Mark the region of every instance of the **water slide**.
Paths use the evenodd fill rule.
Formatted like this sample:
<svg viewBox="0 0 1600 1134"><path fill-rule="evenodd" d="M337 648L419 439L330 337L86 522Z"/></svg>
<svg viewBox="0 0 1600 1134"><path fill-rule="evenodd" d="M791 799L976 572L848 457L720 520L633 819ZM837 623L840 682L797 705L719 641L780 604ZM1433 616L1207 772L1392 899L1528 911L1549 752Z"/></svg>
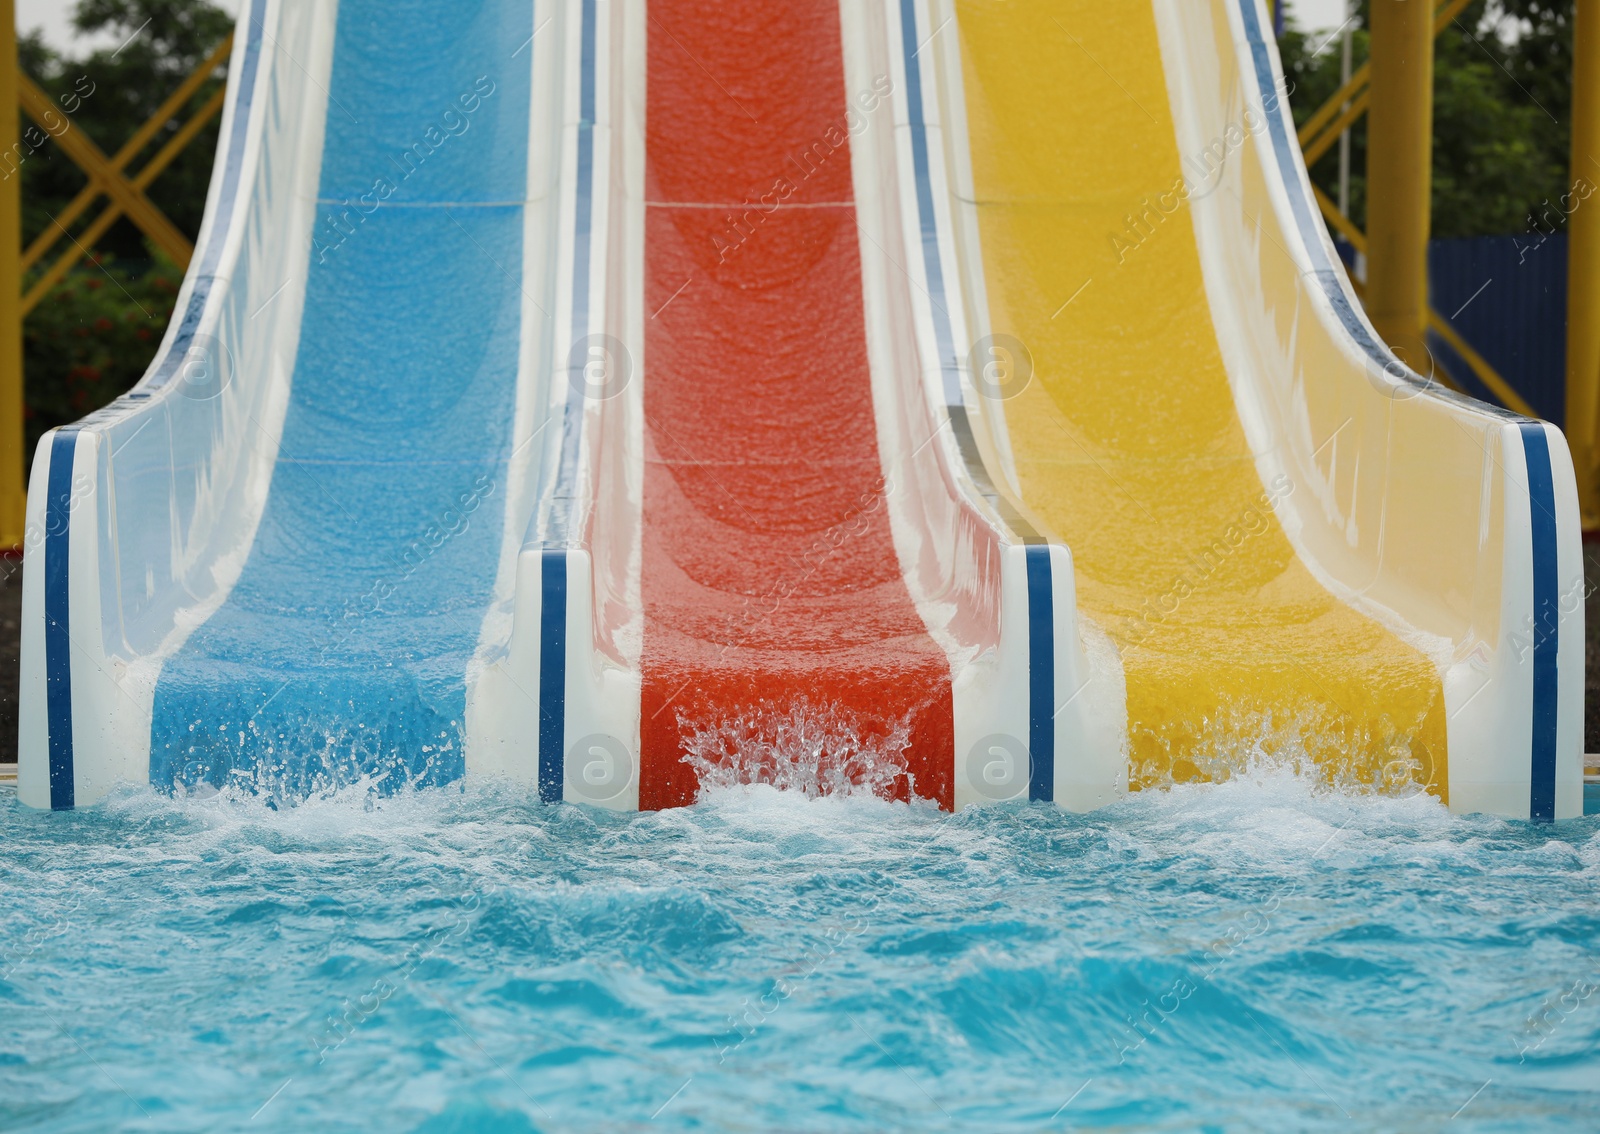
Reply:
<svg viewBox="0 0 1600 1134"><path fill-rule="evenodd" d="M1261 0L803 0L781 5L706 0L248 1L242 11L208 212L168 335L142 384L101 412L43 439L32 472L24 598L20 798L40 808L90 804L123 780L188 793L233 788L284 801L357 783L385 791L503 777L546 799L649 810L691 803L703 786L759 780L810 792L865 790L945 808L1029 798L1087 810L1143 788L1233 775L1253 760L1289 761L1344 789L1432 793L1455 810L1547 819L1581 813L1582 577L1574 476L1560 431L1462 398L1400 364L1375 336L1316 215Z"/></svg>

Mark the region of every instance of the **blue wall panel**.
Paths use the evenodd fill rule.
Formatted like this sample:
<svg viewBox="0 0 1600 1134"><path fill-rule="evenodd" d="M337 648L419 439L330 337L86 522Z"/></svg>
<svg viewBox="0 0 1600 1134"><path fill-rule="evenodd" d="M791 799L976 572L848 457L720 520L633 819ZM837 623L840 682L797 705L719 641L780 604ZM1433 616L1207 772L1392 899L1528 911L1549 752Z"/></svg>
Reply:
<svg viewBox="0 0 1600 1134"><path fill-rule="evenodd" d="M1431 304L1542 417L1560 426L1563 422L1567 275L1567 236L1562 232L1540 242L1540 234L1436 240L1429 245ZM1492 402L1498 401L1476 379L1464 360L1434 335L1430 344L1450 377L1471 394Z"/></svg>

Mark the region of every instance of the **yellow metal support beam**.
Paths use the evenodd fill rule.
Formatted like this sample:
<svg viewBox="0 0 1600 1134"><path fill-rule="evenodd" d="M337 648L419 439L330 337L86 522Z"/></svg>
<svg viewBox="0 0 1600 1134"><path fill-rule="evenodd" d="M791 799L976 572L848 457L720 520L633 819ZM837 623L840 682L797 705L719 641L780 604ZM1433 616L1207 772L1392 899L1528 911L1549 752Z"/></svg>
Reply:
<svg viewBox="0 0 1600 1134"><path fill-rule="evenodd" d="M10 163L10 173L0 178L0 548L19 548L24 542L26 476L23 421L23 362L22 317L20 308L21 236L20 175L16 165ZM0 108L9 108L0 115L0 155L13 156L18 152L19 117L15 111L19 76L14 0L0 0Z"/></svg>
<svg viewBox="0 0 1600 1134"><path fill-rule="evenodd" d="M119 172L113 169L105 155L83 130L77 127L58 109L50 98L28 78L18 73L17 80L19 99L23 110L46 130L63 150L170 258L186 269L193 253L193 245L149 199Z"/></svg>
<svg viewBox="0 0 1600 1134"><path fill-rule="evenodd" d="M1300 128L1298 136L1302 146L1307 148L1307 165L1316 159L1310 157L1310 146L1315 138L1321 143L1317 156L1329 149L1341 132L1360 115L1358 114L1347 123L1334 123L1335 116L1341 116L1341 108L1347 103L1354 103L1370 83L1371 67L1370 62L1363 64L1352 73L1350 80L1330 97ZM1434 21L1434 37L1443 33L1472 0L1444 0L1437 12ZM1326 129L1331 136L1324 139L1319 137ZM1362 101L1362 112L1366 107L1366 102Z"/></svg>
<svg viewBox="0 0 1600 1134"><path fill-rule="evenodd" d="M1302 146L1306 146L1324 130L1340 112L1345 103L1354 101L1357 95L1364 92L1370 81L1370 63L1364 63L1352 73L1351 79L1336 91L1299 129L1298 136Z"/></svg>
<svg viewBox="0 0 1600 1134"><path fill-rule="evenodd" d="M1414 0L1371 0L1371 102L1367 151L1367 311L1378 333L1407 364L1420 371L1426 366L1427 297L1426 252L1430 232L1434 25L1430 10Z"/></svg>
<svg viewBox="0 0 1600 1134"><path fill-rule="evenodd" d="M1573 208L1569 218L1569 261L1565 429L1576 468L1582 525L1587 530L1600 527L1600 453L1596 453L1600 428L1600 209L1595 206ZM1581 179L1592 185L1600 182L1600 0L1577 0L1574 34L1574 72L1572 82L1572 139L1571 172L1574 185Z"/></svg>
<svg viewBox="0 0 1600 1134"><path fill-rule="evenodd" d="M1304 144L1304 160L1309 168L1329 149L1338 142L1339 137L1344 131L1352 126L1368 111L1370 104L1370 91L1363 90L1351 101L1347 110L1337 115L1328 128L1308 144Z"/></svg>
<svg viewBox="0 0 1600 1134"><path fill-rule="evenodd" d="M61 278L86 255L96 242L123 213L119 205L112 203L73 241L73 247L67 250L22 296L21 309L24 316L31 312ZM201 108L162 148L131 181L133 189L142 191L169 165L207 123L221 111L225 100L226 89L218 89ZM56 227L45 234L65 234L64 220L58 217ZM35 244L44 239L42 234Z"/></svg>
<svg viewBox="0 0 1600 1134"><path fill-rule="evenodd" d="M231 31L216 48L109 160L109 168L119 172L171 121L194 94L227 59L234 41ZM23 252L22 268L25 272L36 264L100 193L98 182L92 179L54 220L58 223L39 234Z"/></svg>
<svg viewBox="0 0 1600 1134"><path fill-rule="evenodd" d="M1363 65L1298 131L1307 166L1314 164L1371 105L1371 62ZM1421 280L1420 325L1445 340L1467 364L1479 381L1506 407L1531 418L1539 415L1426 299L1426 228L1422 229L1421 254L1411 253ZM1586 329L1593 339L1594 366L1589 367L1591 397L1589 418L1592 438L1600 411L1600 216L1588 218L1595 227L1594 265ZM1368 236L1355 226L1318 187L1312 189L1325 221L1361 254L1368 254ZM1432 31L1436 39L1472 0L1444 0L1434 15ZM1422 374L1430 364L1424 334L1413 337L1421 345L1414 358L1407 351L1401 356ZM1590 128L1600 135L1600 89L1593 93L1590 108L1594 115ZM1595 180L1600 180L1600 136L1592 142ZM1369 289L1353 279L1352 282L1372 313ZM1568 430L1570 439L1572 424L1572 379L1569 367ZM1458 388L1440 368L1435 368L1434 377L1450 388ZM1600 55L1590 55L1596 69L1590 80L1600 85ZM1428 94L1429 167L1431 163L1431 82ZM1600 16L1590 17L1590 31L1600 40ZM1407 0L1374 0L1375 19L1379 5L1405 4ZM1373 314L1374 323L1392 346L1396 342ZM1579 162L1575 123L1574 178L1578 176ZM1600 8L1600 0L1578 0L1581 7ZM1405 324L1411 327L1418 316L1408 310ZM1425 218L1429 206L1426 189L1422 197ZM1374 142L1369 135L1369 167ZM1427 66L1431 75L1431 50ZM1369 280L1373 264L1369 256ZM1418 97L1413 85L1411 98Z"/></svg>

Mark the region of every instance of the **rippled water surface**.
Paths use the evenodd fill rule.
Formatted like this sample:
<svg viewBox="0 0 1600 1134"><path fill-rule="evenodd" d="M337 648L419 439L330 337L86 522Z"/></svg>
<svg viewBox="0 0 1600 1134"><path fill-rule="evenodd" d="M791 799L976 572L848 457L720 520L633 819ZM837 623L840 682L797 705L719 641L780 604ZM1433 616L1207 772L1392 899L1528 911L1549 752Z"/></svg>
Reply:
<svg viewBox="0 0 1600 1134"><path fill-rule="evenodd" d="M1252 780L1147 794L1085 818L1035 804L946 814L863 798L811 800L765 788L729 788L692 810L624 816L532 803L508 788L428 792L369 804L358 792L280 812L230 799L183 802L129 790L106 806L73 814L34 814L0 793L0 1128L8 1130L370 1130L374 1131L1259 1129L1570 1130L1600 1127L1600 821L1541 827L1452 817L1430 799L1374 800L1319 793L1288 774Z"/></svg>

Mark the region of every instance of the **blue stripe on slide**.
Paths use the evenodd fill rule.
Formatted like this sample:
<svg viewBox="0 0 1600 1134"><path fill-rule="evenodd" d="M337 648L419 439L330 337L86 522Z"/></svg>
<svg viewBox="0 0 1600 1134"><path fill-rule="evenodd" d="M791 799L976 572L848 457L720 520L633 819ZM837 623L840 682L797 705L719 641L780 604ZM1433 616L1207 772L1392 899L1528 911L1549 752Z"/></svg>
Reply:
<svg viewBox="0 0 1600 1134"><path fill-rule="evenodd" d="M1555 816L1556 752L1558 716L1559 576L1557 564L1557 533L1552 470L1548 440L1543 423L1531 422L1520 425L1526 463L1530 502L1533 575L1534 653L1530 788L1530 817L1536 821L1552 821Z"/></svg>
<svg viewBox="0 0 1600 1134"><path fill-rule="evenodd" d="M570 507L577 478L586 385L584 371L589 355L576 349L590 334L591 253L593 238L593 223L597 15L596 0L583 0L580 34L580 120L578 124L574 221L574 252L570 330L572 346L564 366L558 364L556 371L566 375L568 385L563 416L560 456L550 508L542 533L547 541L566 543L569 537Z"/></svg>
<svg viewBox="0 0 1600 1134"><path fill-rule="evenodd" d="M538 781L540 798L546 802L560 802L564 793L564 705L566 662L567 576L566 550L553 548L542 551L541 584L542 597L540 639Z"/></svg>
<svg viewBox="0 0 1600 1134"><path fill-rule="evenodd" d="M948 405L959 405L963 402L950 318L947 307L930 173L930 165L919 64L915 0L901 0L902 47L906 72L908 117L918 204L921 242L930 294L932 315L946 400Z"/></svg>
<svg viewBox="0 0 1600 1134"><path fill-rule="evenodd" d="M925 99L918 57L920 50L915 0L901 0L901 47L907 79L908 126L911 141L921 249L947 415L960 454L977 493L999 512L1007 526L1025 542L1045 542L1028 517L1021 515L1010 498L998 491L985 466L974 435L965 402L947 297L951 289L947 286L939 243L938 220L931 181L931 159L925 117Z"/></svg>
<svg viewBox="0 0 1600 1134"><path fill-rule="evenodd" d="M45 630L49 779L52 810L73 809L75 802L70 645L70 523L73 507L72 488L77 430L59 430L52 439L47 490L45 548Z"/></svg>
<svg viewBox="0 0 1600 1134"><path fill-rule="evenodd" d="M55 810L73 809L75 800L70 643L70 521L73 508L72 481L78 430L60 430L52 438L47 488L45 548L45 618L47 742L51 807ZM248 4L240 19L247 31L239 74L231 77L233 113L217 207L206 244L199 249L188 303L175 336L131 396L140 398L168 383L185 357L204 313L234 215L263 35L259 3Z"/></svg>
<svg viewBox="0 0 1600 1134"><path fill-rule="evenodd" d="M1269 40L1263 33L1257 8L1258 0L1240 0L1240 8L1256 73L1258 92L1273 144L1273 149L1295 221L1324 290L1346 330L1378 365L1391 373L1397 361L1385 345L1375 338L1350 304L1321 238L1321 222L1301 188L1297 163L1301 152L1297 138L1290 139L1285 117L1288 112L1286 101L1279 97L1270 56ZM1269 100L1273 110L1266 110Z"/></svg>
<svg viewBox="0 0 1600 1134"><path fill-rule="evenodd" d="M1030 720L1029 751L1031 762L1029 796L1030 800L1053 800L1055 796L1055 690L1053 584L1049 547L1040 543L1026 546L1029 619L1029 690Z"/></svg>
<svg viewBox="0 0 1600 1134"><path fill-rule="evenodd" d="M539 677L538 790L543 802L560 802L564 797L564 759L567 597L567 550L563 545L570 541L570 503L575 493L584 409L586 354L571 350L565 366L555 367L569 382L563 414L560 455L549 500L549 511L542 521L541 606ZM580 36L580 119L578 126L574 222L574 252L570 333L574 348L589 335L593 219L597 28L597 0L582 0Z"/></svg>
<svg viewBox="0 0 1600 1134"><path fill-rule="evenodd" d="M178 331L146 381L142 381L136 392L153 390L165 386L178 371L199 328L212 290L218 279L217 273L239 202L238 185L244 159L256 78L263 39L262 13L265 3L251 3L240 17L246 31L246 40L239 76L229 76L230 93L235 91L231 128L216 211L206 245L197 251L196 265L192 270L193 286Z"/></svg>
<svg viewBox="0 0 1600 1134"><path fill-rule="evenodd" d="M1291 135L1288 100L1279 96L1271 59L1271 41L1263 32L1257 8L1258 0L1240 0L1240 9L1255 71L1261 108L1267 122L1280 177L1315 275L1342 325L1374 363L1394 378L1411 381L1420 388L1428 388L1374 335L1352 304L1323 240L1324 226L1310 196L1303 189L1299 172L1302 152L1297 137ZM1475 409L1505 418L1517 417L1495 406L1473 402ZM1447 397L1435 387L1429 391L1438 397Z"/></svg>

